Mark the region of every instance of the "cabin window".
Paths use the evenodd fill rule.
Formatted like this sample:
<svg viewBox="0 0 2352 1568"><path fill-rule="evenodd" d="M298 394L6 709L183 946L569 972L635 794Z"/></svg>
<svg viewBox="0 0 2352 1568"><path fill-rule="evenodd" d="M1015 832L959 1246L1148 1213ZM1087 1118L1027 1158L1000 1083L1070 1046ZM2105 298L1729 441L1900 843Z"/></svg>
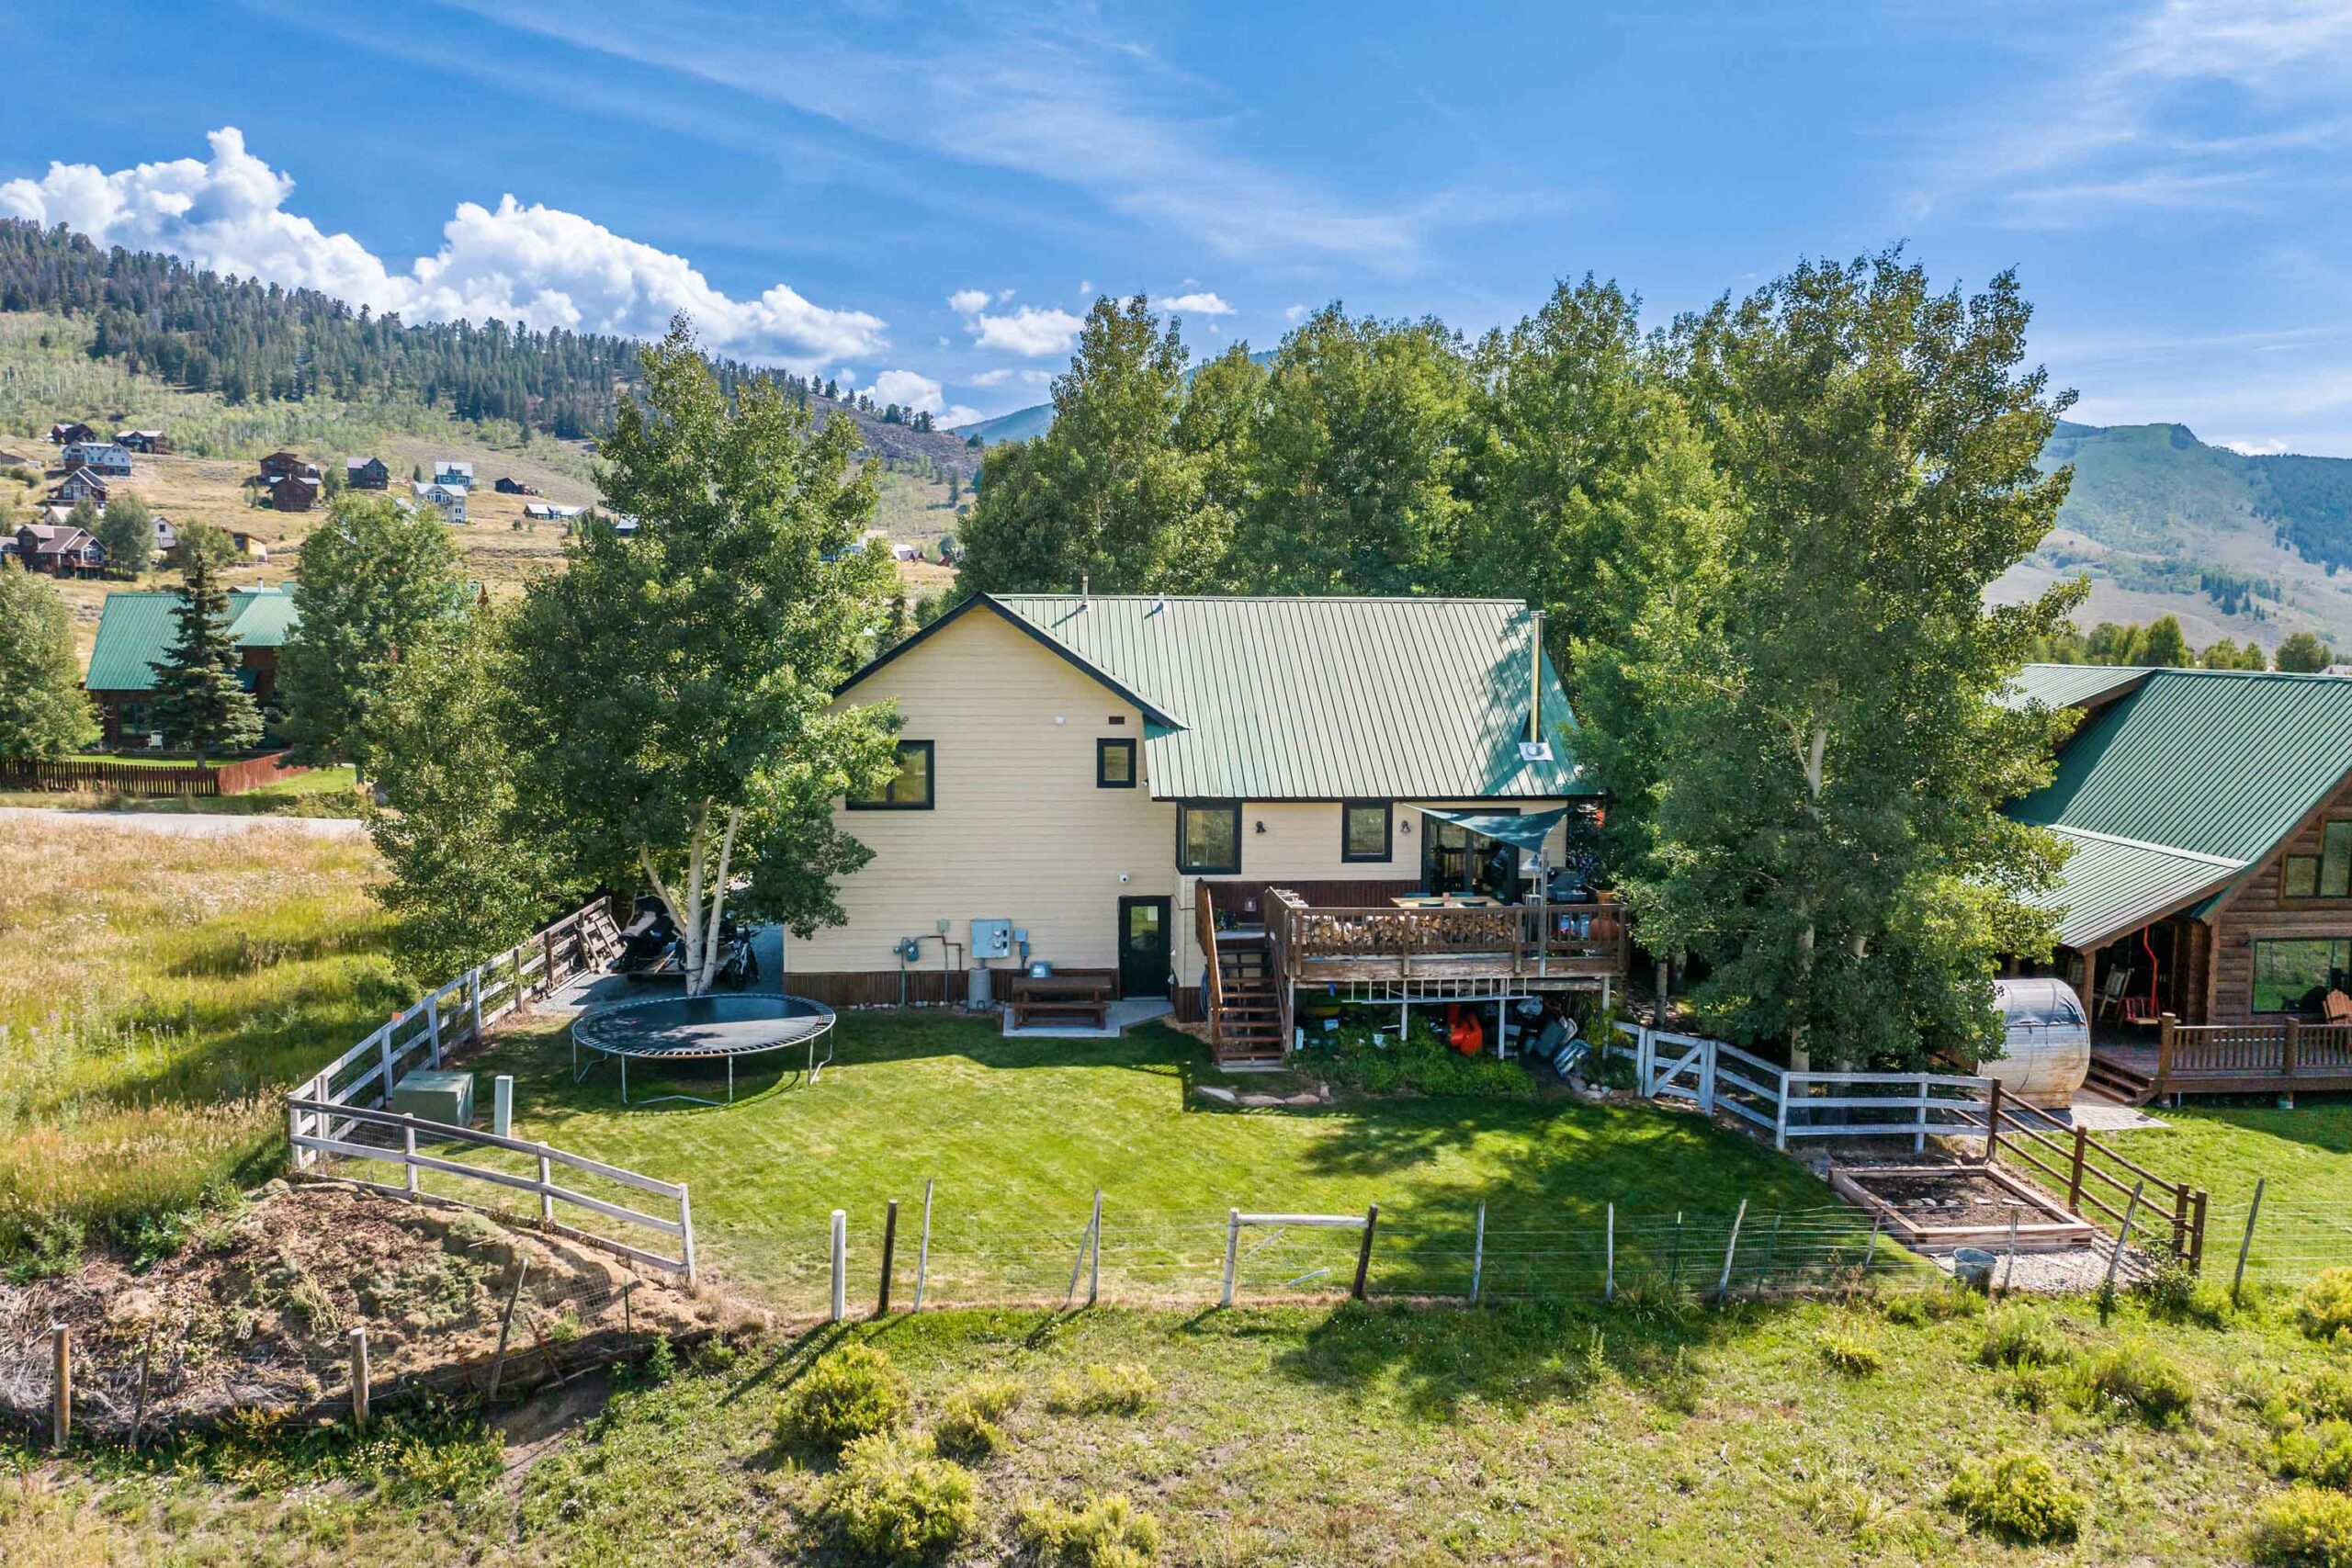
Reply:
<svg viewBox="0 0 2352 1568"><path fill-rule="evenodd" d="M1392 816L1390 803L1384 801L1342 803L1341 861L1348 863L1388 862L1392 857Z"/></svg>
<svg viewBox="0 0 2352 1568"><path fill-rule="evenodd" d="M845 803L853 810L927 810L934 807L933 742L927 740L902 740L897 744L898 773L876 792L848 798Z"/></svg>
<svg viewBox="0 0 2352 1568"><path fill-rule="evenodd" d="M2352 897L2352 820L2326 822L2323 828L2320 855L2289 855L2282 865L2282 894L2289 898L2327 897L2337 898Z"/></svg>
<svg viewBox="0 0 2352 1568"><path fill-rule="evenodd" d="M2285 860L2282 875L2283 896L2290 898L2310 898L2317 896L2319 876L2320 857L2309 855L2289 855Z"/></svg>
<svg viewBox="0 0 2352 1568"><path fill-rule="evenodd" d="M2341 940L2261 941L2255 943L2252 1010L2257 1013L2320 1013L2328 992L2345 987L2347 971L2352 971L2352 942Z"/></svg>
<svg viewBox="0 0 2352 1568"><path fill-rule="evenodd" d="M1136 743L1131 739L1098 739L1096 746L1097 768L1097 785L1101 788L1134 788L1136 783Z"/></svg>
<svg viewBox="0 0 2352 1568"><path fill-rule="evenodd" d="M1179 872L1193 874L1238 874L1241 867L1240 833L1241 807L1238 801L1180 802L1177 818L1177 856Z"/></svg>

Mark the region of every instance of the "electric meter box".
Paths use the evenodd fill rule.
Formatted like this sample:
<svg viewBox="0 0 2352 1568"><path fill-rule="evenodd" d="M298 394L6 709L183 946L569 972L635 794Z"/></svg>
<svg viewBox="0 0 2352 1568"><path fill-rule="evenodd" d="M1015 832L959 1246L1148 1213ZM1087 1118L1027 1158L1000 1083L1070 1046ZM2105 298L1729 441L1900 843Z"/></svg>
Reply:
<svg viewBox="0 0 2352 1568"><path fill-rule="evenodd" d="M1012 929L1010 919L976 919L971 922L971 953L976 960L1010 958L1012 954Z"/></svg>

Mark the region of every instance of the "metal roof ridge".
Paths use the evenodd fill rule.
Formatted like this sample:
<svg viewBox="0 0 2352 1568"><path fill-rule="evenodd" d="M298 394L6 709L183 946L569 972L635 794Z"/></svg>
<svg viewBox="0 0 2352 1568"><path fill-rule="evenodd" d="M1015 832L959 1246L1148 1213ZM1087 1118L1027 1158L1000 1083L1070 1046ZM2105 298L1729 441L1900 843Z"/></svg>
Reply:
<svg viewBox="0 0 2352 1568"><path fill-rule="evenodd" d="M2239 871L2255 863L2171 845L2068 825L2062 822L2041 825L2048 830L2083 839L2162 853L2176 857Z"/></svg>
<svg viewBox="0 0 2352 1568"><path fill-rule="evenodd" d="M1128 593L1019 591L1008 591L989 596L1009 600L1050 600L1080 603L1095 602L1144 603L1167 602L1225 604L1338 604L1348 603L1456 604L1483 604L1526 609L1526 600L1503 597L1408 594L1188 594L1136 592Z"/></svg>

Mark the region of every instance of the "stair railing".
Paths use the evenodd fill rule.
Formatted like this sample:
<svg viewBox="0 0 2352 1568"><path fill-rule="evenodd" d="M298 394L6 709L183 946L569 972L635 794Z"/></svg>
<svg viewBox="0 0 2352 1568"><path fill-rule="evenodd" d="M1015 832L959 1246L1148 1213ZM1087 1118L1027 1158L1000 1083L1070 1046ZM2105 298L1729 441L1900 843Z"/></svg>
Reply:
<svg viewBox="0 0 2352 1568"><path fill-rule="evenodd" d="M1217 949L1213 897L1205 880L1194 883L1197 941L1204 958L1204 1009L1210 1027L1213 1053L1223 1050L1223 1020L1222 962Z"/></svg>

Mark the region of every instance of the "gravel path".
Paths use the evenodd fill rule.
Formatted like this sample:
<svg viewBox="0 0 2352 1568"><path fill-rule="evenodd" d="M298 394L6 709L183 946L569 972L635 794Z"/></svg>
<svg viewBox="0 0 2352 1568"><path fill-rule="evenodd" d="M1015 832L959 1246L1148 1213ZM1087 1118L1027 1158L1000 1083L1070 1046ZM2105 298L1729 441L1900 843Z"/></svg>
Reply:
<svg viewBox="0 0 2352 1568"><path fill-rule="evenodd" d="M358 819L250 814L87 811L34 807L0 807L0 824L100 824L127 830L186 837L223 837L248 830L282 829L327 838L354 838L365 835L366 824Z"/></svg>

